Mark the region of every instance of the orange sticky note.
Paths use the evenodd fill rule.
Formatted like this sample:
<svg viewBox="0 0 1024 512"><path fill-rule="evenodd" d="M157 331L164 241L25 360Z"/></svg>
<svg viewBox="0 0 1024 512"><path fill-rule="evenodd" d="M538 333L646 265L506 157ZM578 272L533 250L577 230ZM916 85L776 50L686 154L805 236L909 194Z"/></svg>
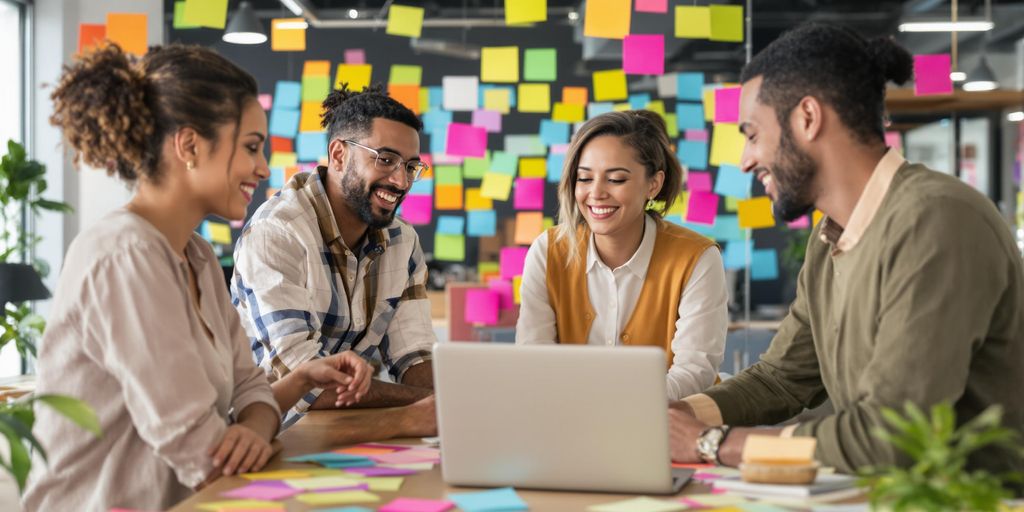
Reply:
<svg viewBox="0 0 1024 512"><path fill-rule="evenodd" d="M590 37L617 39L622 39L629 34L631 18L631 0L588 0L586 4L584 27L584 35Z"/></svg>
<svg viewBox="0 0 1024 512"><path fill-rule="evenodd" d="M304 64L302 76L329 76L330 70L330 61L326 60L307 60Z"/></svg>
<svg viewBox="0 0 1024 512"><path fill-rule="evenodd" d="M554 104L552 115L552 120L571 123L580 122L585 121L585 106L582 104L578 104L559 102Z"/></svg>
<svg viewBox="0 0 1024 512"><path fill-rule="evenodd" d="M752 229L774 227L776 223L772 211L772 203L769 197L765 196L761 196L747 200L742 200L738 202L738 220L740 228L750 228Z"/></svg>
<svg viewBox="0 0 1024 512"><path fill-rule="evenodd" d="M465 211L484 210L493 210L493 201L491 198L483 196L480 188L467 188L465 191Z"/></svg>
<svg viewBox="0 0 1024 512"><path fill-rule="evenodd" d="M388 85L388 92L390 96L417 114L421 113L419 104L420 96L420 87L417 85Z"/></svg>
<svg viewBox="0 0 1024 512"><path fill-rule="evenodd" d="M522 245L530 245L543 231L543 212L517 212L515 223L514 243Z"/></svg>
<svg viewBox="0 0 1024 512"><path fill-rule="evenodd" d="M306 22L304 18L280 18L278 19L273 19L271 25L271 47L273 51L305 51L306 47Z"/></svg>
<svg viewBox="0 0 1024 512"><path fill-rule="evenodd" d="M588 89L585 87L563 87L562 94L562 102L568 104L586 105L588 101Z"/></svg>
<svg viewBox="0 0 1024 512"><path fill-rule="evenodd" d="M323 108L321 102L311 101L307 101L301 103L300 121L299 132L314 132L324 130L321 125Z"/></svg>
<svg viewBox="0 0 1024 512"><path fill-rule="evenodd" d="M528 178L546 177L546 159L539 157L524 157L519 159L519 177Z"/></svg>
<svg viewBox="0 0 1024 512"><path fill-rule="evenodd" d="M81 23L79 29L78 53L82 53L85 50L97 49L101 47L106 37L106 26L102 24L89 24Z"/></svg>
<svg viewBox="0 0 1024 512"><path fill-rule="evenodd" d="M343 83L348 83L348 90L360 91L369 86L371 82L372 69L372 65L368 64L338 64L334 86L336 89L340 89Z"/></svg>
<svg viewBox="0 0 1024 512"><path fill-rule="evenodd" d="M545 84L521 83L518 87L517 106L519 112L530 113L546 113L550 111L550 84Z"/></svg>
<svg viewBox="0 0 1024 512"><path fill-rule="evenodd" d="M594 101L625 100L628 96L628 91L625 73L620 68L615 70L595 71L593 75Z"/></svg>
<svg viewBox="0 0 1024 512"><path fill-rule="evenodd" d="M144 55L147 50L147 15L131 13L108 13L106 20L106 37L111 41L119 44L124 51L138 55Z"/></svg>
<svg viewBox="0 0 1024 512"><path fill-rule="evenodd" d="M284 182L287 183L290 181L293 176L299 172L299 166L295 165L285 167L284 172Z"/></svg>
<svg viewBox="0 0 1024 512"><path fill-rule="evenodd" d="M398 5L392 4L389 9L386 33L391 35L404 36L414 38L419 38L421 34L424 12L424 8L402 5Z"/></svg>
<svg viewBox="0 0 1024 512"><path fill-rule="evenodd" d="M506 83L515 83L519 81L519 48L515 46L503 46L501 47L483 47L481 53L481 82Z"/></svg>
<svg viewBox="0 0 1024 512"><path fill-rule="evenodd" d="M439 210L459 210L463 209L463 189L462 185L435 185L435 208Z"/></svg>

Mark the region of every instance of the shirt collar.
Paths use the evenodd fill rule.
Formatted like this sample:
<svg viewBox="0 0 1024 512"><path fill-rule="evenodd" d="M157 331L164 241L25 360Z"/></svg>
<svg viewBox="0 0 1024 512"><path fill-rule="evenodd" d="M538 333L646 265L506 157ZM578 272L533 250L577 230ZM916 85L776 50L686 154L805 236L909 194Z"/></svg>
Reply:
<svg viewBox="0 0 1024 512"><path fill-rule="evenodd" d="M821 240L826 243L831 243L838 252L848 252L856 246L878 211L894 178L897 171L905 164L905 160L899 151L890 147L876 166L855 206L845 227L841 227L827 217L822 219Z"/></svg>
<svg viewBox="0 0 1024 512"><path fill-rule="evenodd" d="M639 247L631 258L619 268L624 268L640 279L645 278L653 250L657 232L657 222L652 216L645 214L644 233ZM593 232L590 233L587 255L587 264L586 268L588 273L597 266L608 269L597 253Z"/></svg>
<svg viewBox="0 0 1024 512"><path fill-rule="evenodd" d="M310 173L306 179L297 183L306 194L313 206L324 242L328 245L336 242L354 252L360 257L367 255L375 256L383 253L387 247L390 237L387 229L368 230L362 244L356 248L350 248L346 247L332 209L323 183L326 178L327 168L323 166L318 166L315 172Z"/></svg>

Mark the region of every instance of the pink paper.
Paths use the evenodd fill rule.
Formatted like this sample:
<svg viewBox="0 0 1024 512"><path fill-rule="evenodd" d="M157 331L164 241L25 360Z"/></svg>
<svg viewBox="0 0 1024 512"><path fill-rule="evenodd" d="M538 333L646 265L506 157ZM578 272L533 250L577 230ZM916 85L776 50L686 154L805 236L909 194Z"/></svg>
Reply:
<svg viewBox="0 0 1024 512"><path fill-rule="evenodd" d="M302 492L313 492L317 493L326 492L337 492L359 490L369 490L369 484L365 483L362 483L354 485L344 486L325 488L314 489L301 491Z"/></svg>
<svg viewBox="0 0 1024 512"><path fill-rule="evenodd" d="M451 123L448 128L447 139L446 154L450 156L475 157L485 157L487 142L487 132L485 128L462 123Z"/></svg>
<svg viewBox="0 0 1024 512"><path fill-rule="evenodd" d="M512 282L504 279L491 279L488 284L488 287L499 294L499 309L514 309L515 307L514 301L513 284Z"/></svg>
<svg viewBox="0 0 1024 512"><path fill-rule="evenodd" d="M699 141L708 142L708 130L690 129L684 130L684 139L690 141Z"/></svg>
<svg viewBox="0 0 1024 512"><path fill-rule="evenodd" d="M465 307L465 321L469 323L475 323L487 325L496 325L498 320L500 298L498 293L487 289L471 289L466 292Z"/></svg>
<svg viewBox="0 0 1024 512"><path fill-rule="evenodd" d="M668 8L668 0L636 0L635 5L635 10L638 12L643 12L666 13Z"/></svg>
<svg viewBox="0 0 1024 512"><path fill-rule="evenodd" d="M515 183L514 206L515 210L543 210L544 204L544 190L545 178L518 178Z"/></svg>
<svg viewBox="0 0 1024 512"><path fill-rule="evenodd" d="M714 123L734 123L738 122L738 112L741 87L728 87L726 88L720 88L715 90L715 108Z"/></svg>
<svg viewBox="0 0 1024 512"><path fill-rule="evenodd" d="M284 500L303 492L302 490L285 487L254 484L251 484L244 487L221 493L222 496L239 499L270 500L268 501Z"/></svg>
<svg viewBox="0 0 1024 512"><path fill-rule="evenodd" d="M344 59L345 63L350 64L365 64L366 62L365 52L364 49L348 49L344 51Z"/></svg>
<svg viewBox="0 0 1024 512"><path fill-rule="evenodd" d="M902 151L902 141L901 134L896 131L885 131L885 142L888 147L896 149Z"/></svg>
<svg viewBox="0 0 1024 512"><path fill-rule="evenodd" d="M809 216L805 215L793 221L787 223L788 228L793 229L801 229L810 227L810 221Z"/></svg>
<svg viewBox="0 0 1024 512"><path fill-rule="evenodd" d="M954 91L950 76L951 68L951 59L949 54L931 54L929 55L914 55L914 79L916 96L929 95L950 94Z"/></svg>
<svg viewBox="0 0 1024 512"><path fill-rule="evenodd" d="M714 473L702 472L698 471L693 474L692 478L696 480L713 480L722 478L722 476Z"/></svg>
<svg viewBox="0 0 1024 512"><path fill-rule="evenodd" d="M419 450L408 450L404 451L386 454L370 456L370 458L379 463L394 464L401 464L423 462L438 462L440 457L429 453L424 453Z"/></svg>
<svg viewBox="0 0 1024 512"><path fill-rule="evenodd" d="M400 476L416 474L417 471L409 469L378 467L360 467L356 468L346 468L345 471L351 473L357 473L368 477L391 476Z"/></svg>
<svg viewBox="0 0 1024 512"><path fill-rule="evenodd" d="M500 133L502 130L502 122L501 113L497 111L479 110L473 111L471 125L484 128L489 133Z"/></svg>
<svg viewBox="0 0 1024 512"><path fill-rule="evenodd" d="M444 500L436 500L409 498L396 498L396 499L380 508L378 512L444 512L454 508L454 503Z"/></svg>
<svg viewBox="0 0 1024 512"><path fill-rule="evenodd" d="M528 250L526 247L507 247L501 249L499 256L500 269L502 278L511 280L513 277L522 275Z"/></svg>
<svg viewBox="0 0 1024 512"><path fill-rule="evenodd" d="M409 445L392 444L371 442L372 443L365 443L358 445L359 447L370 448L382 448L391 449L397 451L403 451L412 449L415 446Z"/></svg>
<svg viewBox="0 0 1024 512"><path fill-rule="evenodd" d="M711 176L710 172L689 172L687 175L687 187L690 192L710 192L713 188Z"/></svg>
<svg viewBox="0 0 1024 512"><path fill-rule="evenodd" d="M623 71L627 74L639 74L660 75L664 74L664 36L660 34L644 34L640 35L626 35L623 42Z"/></svg>
<svg viewBox="0 0 1024 512"><path fill-rule="evenodd" d="M272 106L272 94L259 94L257 99L263 110L267 111L271 110Z"/></svg>
<svg viewBox="0 0 1024 512"><path fill-rule="evenodd" d="M233 220L229 221L229 226L234 229L240 229L244 227L245 221L243 220Z"/></svg>
<svg viewBox="0 0 1024 512"><path fill-rule="evenodd" d="M431 195L408 195L401 204L401 218L413 225L422 225L429 224L432 218L433 198Z"/></svg>
<svg viewBox="0 0 1024 512"><path fill-rule="evenodd" d="M714 225L717 213L719 200L719 196L710 192L690 192L686 221L706 225Z"/></svg>
<svg viewBox="0 0 1024 512"><path fill-rule="evenodd" d="M565 154L568 152L569 144L558 144L550 146L550 154Z"/></svg>

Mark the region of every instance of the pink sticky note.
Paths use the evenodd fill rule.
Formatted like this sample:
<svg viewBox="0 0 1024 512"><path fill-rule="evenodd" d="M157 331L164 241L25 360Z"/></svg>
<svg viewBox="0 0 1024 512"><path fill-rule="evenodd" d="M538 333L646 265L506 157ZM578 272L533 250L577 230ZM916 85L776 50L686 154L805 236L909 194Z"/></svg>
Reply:
<svg viewBox="0 0 1024 512"><path fill-rule="evenodd" d="M239 488L221 494L222 496L239 499L269 500L273 501L287 499L304 491L287 487L252 484Z"/></svg>
<svg viewBox="0 0 1024 512"><path fill-rule="evenodd" d="M475 157L485 157L487 142L487 132L485 128L463 123L451 123L448 128L447 139L446 154L450 156Z"/></svg>
<svg viewBox="0 0 1024 512"><path fill-rule="evenodd" d="M501 249L499 256L499 265L502 278L511 280L513 277L522 275L525 264L525 259L527 254L528 248L524 247L507 247Z"/></svg>
<svg viewBox="0 0 1024 512"><path fill-rule="evenodd" d="M791 229L802 229L810 227L810 220L808 215L804 215L793 221L787 223L787 227Z"/></svg>
<svg viewBox="0 0 1024 512"><path fill-rule="evenodd" d="M928 95L949 94L953 92L952 81L950 77L951 67L951 59L949 54L914 55L914 72L915 92L916 96Z"/></svg>
<svg viewBox="0 0 1024 512"><path fill-rule="evenodd" d="M684 131L684 139L690 141L699 141L708 142L708 131L699 129L688 129Z"/></svg>
<svg viewBox="0 0 1024 512"><path fill-rule="evenodd" d="M344 51L344 60L346 64L365 64L366 62L365 51L362 49L348 49Z"/></svg>
<svg viewBox="0 0 1024 512"><path fill-rule="evenodd" d="M644 34L640 35L626 35L623 41L623 71L627 74L645 74L660 75L664 74L664 36L660 34Z"/></svg>
<svg viewBox="0 0 1024 512"><path fill-rule="evenodd" d="M515 183L514 206L515 210L543 210L544 204L544 178L518 178Z"/></svg>
<svg viewBox="0 0 1024 512"><path fill-rule="evenodd" d="M404 451L412 449L415 446L407 445L380 443L372 442L370 443L365 443L358 445L358 447L371 448L375 448L390 449L394 451Z"/></svg>
<svg viewBox="0 0 1024 512"><path fill-rule="evenodd" d="M884 135L885 135L885 142L888 147L897 149L898 150L902 150L902 140L900 132L894 131L886 131Z"/></svg>
<svg viewBox="0 0 1024 512"><path fill-rule="evenodd" d="M668 8L668 0L636 0L635 5L635 10L638 12L643 12L666 13Z"/></svg>
<svg viewBox="0 0 1024 512"><path fill-rule="evenodd" d="M400 476L416 474L417 471L409 469L378 467L359 467L355 468L346 468L345 471L351 473L357 473L368 477L391 476Z"/></svg>
<svg viewBox="0 0 1024 512"><path fill-rule="evenodd" d="M501 113L497 111L479 110L473 111L471 125L484 128L489 133L500 133L502 124Z"/></svg>
<svg viewBox="0 0 1024 512"><path fill-rule="evenodd" d="M396 499L380 508L378 512L445 512L454 508L454 503L444 500L417 499L415 498L396 498Z"/></svg>
<svg viewBox="0 0 1024 512"><path fill-rule="evenodd" d="M550 146L550 154L565 154L568 152L569 144L558 144Z"/></svg>
<svg viewBox="0 0 1024 512"><path fill-rule="evenodd" d="M272 106L272 94L259 94L257 98L259 103L263 109L263 110L267 111L271 110Z"/></svg>
<svg viewBox="0 0 1024 512"><path fill-rule="evenodd" d="M713 190L711 175L709 172L687 172L687 187L690 192L709 192Z"/></svg>
<svg viewBox="0 0 1024 512"><path fill-rule="evenodd" d="M229 221L229 226L233 229L240 229L244 227L245 221L243 220L233 220Z"/></svg>
<svg viewBox="0 0 1024 512"><path fill-rule="evenodd" d="M465 318L466 322L488 325L496 325L498 318L499 306L500 298L498 293L487 289L472 289L467 291L465 301Z"/></svg>
<svg viewBox="0 0 1024 512"><path fill-rule="evenodd" d="M499 305L499 309L514 309L515 305L514 300L513 283L508 280L495 278L489 281L488 286L491 290L497 292L500 300Z"/></svg>
<svg viewBox="0 0 1024 512"><path fill-rule="evenodd" d="M433 199L432 195L408 195L401 204L401 217L412 225L425 225L431 222L433 203Z"/></svg>
<svg viewBox="0 0 1024 512"><path fill-rule="evenodd" d="M738 122L738 112L741 88L737 87L728 87L726 88L720 88L715 90L715 110L714 123L734 123Z"/></svg>
<svg viewBox="0 0 1024 512"><path fill-rule="evenodd" d="M686 221L699 224L714 225L717 213L719 200L719 196L710 192L690 192L686 220Z"/></svg>

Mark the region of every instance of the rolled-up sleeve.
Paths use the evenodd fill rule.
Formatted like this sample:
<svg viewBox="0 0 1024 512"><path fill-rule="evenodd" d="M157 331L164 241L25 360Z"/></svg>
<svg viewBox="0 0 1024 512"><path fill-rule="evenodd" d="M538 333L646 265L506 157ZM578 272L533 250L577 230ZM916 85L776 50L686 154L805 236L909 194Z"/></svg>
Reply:
<svg viewBox="0 0 1024 512"><path fill-rule="evenodd" d="M432 327L430 302L426 295L427 266L418 240L414 245L407 263L410 272L404 289L397 303L395 314L386 327L387 350L382 350L383 361L390 375L400 383L406 371L412 366L432 360L432 348L437 339Z"/></svg>

